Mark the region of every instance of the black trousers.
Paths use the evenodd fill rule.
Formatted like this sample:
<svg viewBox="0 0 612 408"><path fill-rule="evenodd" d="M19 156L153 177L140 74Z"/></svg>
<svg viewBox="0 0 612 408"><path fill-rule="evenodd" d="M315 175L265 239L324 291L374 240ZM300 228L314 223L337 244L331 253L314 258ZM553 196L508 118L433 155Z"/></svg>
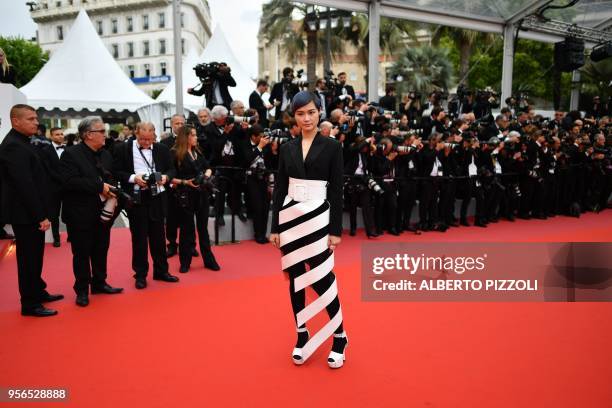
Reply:
<svg viewBox="0 0 612 408"><path fill-rule="evenodd" d="M421 191L419 205L419 222L422 228L427 228L431 227L438 222L438 212L439 204L438 206L441 186L441 180L434 177L424 180L421 185Z"/></svg>
<svg viewBox="0 0 612 408"><path fill-rule="evenodd" d="M286 271L289 275L290 284L289 288L292 307L297 326L297 314L305 308L305 289L295 292L294 280L306 272L306 262L311 269L319 265L327 259L330 254L326 252L313 257L306 261L300 262L290 267ZM312 287L319 296L323 295L336 278L332 270L328 275L313 284ZM326 307L330 319L334 317L340 308L339 296L336 296L334 300ZM339 334L343 332L343 325L341 324L335 332ZM305 325L300 326L304 327Z"/></svg>
<svg viewBox="0 0 612 408"><path fill-rule="evenodd" d="M397 222L397 228L399 230L409 228L411 219L412 211L416 202L418 189L417 188L418 184L416 180L407 180L400 182L399 187Z"/></svg>
<svg viewBox="0 0 612 408"><path fill-rule="evenodd" d="M181 207L177 206L177 211L180 229L179 244L180 265L190 267L192 259L192 251L195 246L195 234L197 229L200 251L202 258L206 253L211 251L210 246L210 238L208 232L209 200L209 195L199 190L189 191L189 201L190 205L187 207ZM194 227L194 218L195 216L196 222Z"/></svg>
<svg viewBox="0 0 612 408"><path fill-rule="evenodd" d="M166 237L168 242L168 246L176 248L177 244L179 224L178 208L176 203L175 190L169 187L168 192L168 211L166 219Z"/></svg>
<svg viewBox="0 0 612 408"><path fill-rule="evenodd" d="M16 254L18 270L18 282L21 301L22 309L26 310L34 308L41 305L40 299L45 295L46 282L41 278L43 263L45 233L39 230L39 224L28 224L22 225L16 224L12 226L14 232L16 243Z"/></svg>
<svg viewBox="0 0 612 408"><path fill-rule="evenodd" d="M224 213L225 202L227 198L227 203L233 215L234 214L238 214L240 207L240 202L241 180L238 174L231 170L224 170L217 173L218 181L218 186L219 192L216 193L215 202L215 209L216 217L222 217Z"/></svg>
<svg viewBox="0 0 612 408"><path fill-rule="evenodd" d="M475 217L476 221L484 219L484 192L479 180L474 175L468 179L465 180L465 185L461 186L465 189L463 198L461 202L460 213L460 219L463 221L467 221L467 211L472 197L474 197L476 201L475 212Z"/></svg>
<svg viewBox="0 0 612 408"><path fill-rule="evenodd" d="M351 181L352 185L348 190L346 195L349 214L350 226L350 230L355 230L357 223L357 207L361 207L365 230L368 235L374 232L374 215L372 209L370 191L364 183L360 181Z"/></svg>
<svg viewBox="0 0 612 408"><path fill-rule="evenodd" d="M60 241L60 234L59 230L60 224L61 199L61 194L58 192L54 192L51 194L50 207L51 213L50 218L52 233L54 241Z"/></svg>
<svg viewBox="0 0 612 408"><path fill-rule="evenodd" d="M249 211L252 215L254 230L254 238L262 240L266 238L268 217L270 203L268 198L267 187L267 183L266 179L260 179L256 176L247 176L246 189L248 199Z"/></svg>
<svg viewBox="0 0 612 408"><path fill-rule="evenodd" d="M161 197L152 199L147 203L140 205L136 205L128 211L128 215L132 240L132 269L134 270L136 279L143 279L147 276L149 267L148 256L148 249L150 249L150 253L153 260L153 276L160 276L168 272L168 267L164 224L164 220Z"/></svg>
<svg viewBox="0 0 612 408"><path fill-rule="evenodd" d="M397 218L397 210L398 204L397 187L396 182L381 182L380 185L384 192L383 194L377 197L378 201L376 208L376 225L378 230L381 231L384 226L387 230L396 228Z"/></svg>
<svg viewBox="0 0 612 408"><path fill-rule="evenodd" d="M110 226L99 223L84 229L80 224L70 224L67 226L69 234L71 238L70 242L73 256L73 270L75 277L75 283L73 287L77 294L89 293L89 287L101 287L106 283L107 273L107 258L110 241Z"/></svg>
<svg viewBox="0 0 612 408"><path fill-rule="evenodd" d="M456 181L452 179L447 179L442 182L440 189L440 200L439 213L440 221L444 224L449 225L453 223L455 219L454 211L455 209L456 185Z"/></svg>

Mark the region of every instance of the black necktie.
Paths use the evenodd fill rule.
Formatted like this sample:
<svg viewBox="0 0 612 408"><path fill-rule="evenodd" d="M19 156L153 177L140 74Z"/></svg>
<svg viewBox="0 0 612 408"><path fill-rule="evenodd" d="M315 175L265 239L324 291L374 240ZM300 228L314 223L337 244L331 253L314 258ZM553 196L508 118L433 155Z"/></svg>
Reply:
<svg viewBox="0 0 612 408"><path fill-rule="evenodd" d="M56 150L58 150L65 149L65 145L58 145L60 146L56 146Z"/></svg>

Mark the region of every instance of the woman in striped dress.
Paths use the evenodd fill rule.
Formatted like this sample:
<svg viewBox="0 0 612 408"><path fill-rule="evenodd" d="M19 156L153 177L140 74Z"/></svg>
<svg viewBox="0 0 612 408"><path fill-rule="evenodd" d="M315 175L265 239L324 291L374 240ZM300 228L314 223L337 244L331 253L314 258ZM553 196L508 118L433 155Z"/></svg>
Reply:
<svg viewBox="0 0 612 408"><path fill-rule="evenodd" d="M327 362L332 369L342 367L345 359L345 351L348 341L343 328L342 317L335 276L332 270L334 263L333 252L341 240L342 218L343 155L341 143L319 134L320 99L310 92L304 91L298 93L293 99L291 108L297 124L301 129L301 136L281 145L278 170L273 199L273 212L270 242L282 251L282 269L289 274L291 302L297 326L297 342L292 354L293 362L298 365L303 364L316 349L328 338L333 335L333 346ZM311 338L305 323L324 309L327 310L330 320ZM308 285L313 287L319 298L305 306L305 289Z"/></svg>

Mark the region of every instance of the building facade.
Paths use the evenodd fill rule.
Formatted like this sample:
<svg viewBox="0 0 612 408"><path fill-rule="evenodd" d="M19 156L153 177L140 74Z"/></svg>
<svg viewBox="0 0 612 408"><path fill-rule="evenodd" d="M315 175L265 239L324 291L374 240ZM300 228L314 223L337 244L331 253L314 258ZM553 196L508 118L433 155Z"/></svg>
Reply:
<svg viewBox="0 0 612 408"><path fill-rule="evenodd" d="M49 50L51 55L60 45L81 8L86 10L97 32L113 57L128 76L144 91L150 94L154 91L163 89L174 74L174 53L172 0L39 0L31 12L31 16L38 26L36 39L43 50ZM181 5L181 15L182 39L180 52L184 55L192 49L201 54L212 35L210 12L207 0L182 0Z"/></svg>

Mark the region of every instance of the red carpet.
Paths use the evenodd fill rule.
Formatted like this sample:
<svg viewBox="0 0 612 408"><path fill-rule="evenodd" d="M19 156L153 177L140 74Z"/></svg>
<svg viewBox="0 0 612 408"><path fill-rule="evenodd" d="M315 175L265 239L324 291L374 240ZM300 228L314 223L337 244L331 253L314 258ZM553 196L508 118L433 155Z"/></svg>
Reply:
<svg viewBox="0 0 612 408"><path fill-rule="evenodd" d="M336 254L337 276L349 342L346 367L333 372L326 365L328 346L317 352L304 367L294 367L289 356L295 337L286 281L280 271L280 255L270 246L261 246L251 241L214 248L222 269L219 273L203 269L199 258L176 285L149 280L149 287L143 291L135 290L130 267L130 231L116 228L113 232L109 264L109 283L126 288L125 293L117 296L92 295L90 306L84 309L75 306L69 245L46 248L44 276L52 293L64 293L67 299L49 305L61 311L58 317L42 319L20 317L14 251L0 261L0 387L68 387L70 395L68 403L18 403L17 407L115 407L344 406L387 407L404 406L441 407L609 407L612 396L609 380L612 375L612 305L605 303L367 303L360 300L359 258L364 236L346 237ZM546 221L501 222L486 228L457 228L444 233L405 234L398 238L385 236L376 241L608 241L612 240L612 210L599 215L587 214L579 219L559 217ZM178 259L171 258L171 271L178 273Z"/></svg>

